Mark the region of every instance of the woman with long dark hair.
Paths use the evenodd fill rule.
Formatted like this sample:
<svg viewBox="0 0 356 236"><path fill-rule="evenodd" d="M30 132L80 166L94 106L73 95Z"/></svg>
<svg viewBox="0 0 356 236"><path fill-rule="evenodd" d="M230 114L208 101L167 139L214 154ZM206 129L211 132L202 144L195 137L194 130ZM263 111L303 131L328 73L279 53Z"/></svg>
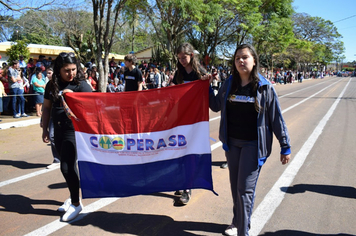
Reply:
<svg viewBox="0 0 356 236"><path fill-rule="evenodd" d="M68 92L92 92L91 88L85 80L85 77L79 62L73 53L60 53L54 62L52 80L48 81L45 91L42 119L43 125L43 131L42 138L45 143L49 143L49 121L51 116L54 124L54 139L57 152L58 151L61 161L60 167L67 184L70 193L70 197L58 210L65 213L62 217L62 221L69 221L78 216L82 209L82 206L79 197L79 179L76 168L76 154L75 133L73 125L71 121L66 114L61 101L61 96Z"/></svg>
<svg viewBox="0 0 356 236"><path fill-rule="evenodd" d="M200 65L196 51L192 45L188 43L183 43L177 48L176 53L178 59L177 66L177 70L170 85L176 85L198 80L202 78L206 73L205 69ZM186 205L189 201L191 197L192 191L191 189L187 189L182 191L176 191L174 195L181 195L177 203L179 205Z"/></svg>
<svg viewBox="0 0 356 236"><path fill-rule="evenodd" d="M233 202L233 217L231 225L225 230L225 235L235 235L244 236L249 235L250 222L254 201L256 184L262 166L271 153L273 135L274 133L280 143L281 151L280 161L284 164L288 163L290 158L290 140L286 125L283 119L277 95L271 83L259 74L259 58L254 48L246 43L238 46L233 57L232 74L225 82L219 90L216 96L211 88L209 101L210 107L215 112L221 111L221 116L219 138L222 142L228 164L229 171L230 185Z"/></svg>

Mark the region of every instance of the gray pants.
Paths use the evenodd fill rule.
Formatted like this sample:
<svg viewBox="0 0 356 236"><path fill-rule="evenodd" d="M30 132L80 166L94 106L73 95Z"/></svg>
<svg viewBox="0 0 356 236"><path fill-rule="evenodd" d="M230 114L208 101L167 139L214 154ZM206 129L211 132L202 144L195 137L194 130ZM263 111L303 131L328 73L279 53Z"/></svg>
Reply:
<svg viewBox="0 0 356 236"><path fill-rule="evenodd" d="M230 184L233 201L233 217L232 224L237 227L239 236L249 236L248 232L250 227L250 219L252 212L255 194L255 189L260 170L261 169L258 164L258 159L257 155L258 149L257 141L246 141L229 138L229 151L225 153L227 159L229 171Z"/></svg>

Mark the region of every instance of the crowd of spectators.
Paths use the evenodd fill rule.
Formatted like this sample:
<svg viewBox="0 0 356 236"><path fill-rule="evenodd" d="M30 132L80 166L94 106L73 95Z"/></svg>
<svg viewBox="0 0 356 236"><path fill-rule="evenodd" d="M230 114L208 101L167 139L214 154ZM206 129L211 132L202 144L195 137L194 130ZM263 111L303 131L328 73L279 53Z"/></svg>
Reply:
<svg viewBox="0 0 356 236"><path fill-rule="evenodd" d="M148 61L143 60L135 63L135 67L139 69L142 75L142 82L143 90L165 87L171 85L174 76L175 70L171 68L167 65L163 65L156 61L152 60ZM127 69L124 62L120 61L115 62L114 58L112 58L109 63L109 70L107 88L106 92L123 92L125 85L125 80L124 73ZM220 86L230 75L230 70L226 67L220 66L205 66L206 70L213 75L213 87L216 91ZM99 74L94 60L86 63L84 69L86 75L87 81L91 86L93 91L97 91L99 90L98 86Z"/></svg>
<svg viewBox="0 0 356 236"><path fill-rule="evenodd" d="M47 71L51 71L52 58L41 55L37 61L32 58L25 62L23 56L19 56L19 60L15 61L10 65L3 63L0 69L0 80L4 89L0 93L2 108L0 106L0 112L13 112L14 118L18 118L26 116L26 112L36 111L36 116L41 116L44 88L51 76L47 77ZM134 65L142 74L142 90L171 86L175 71L169 65L165 65L151 59L150 61L143 60L139 62L135 62ZM292 83L296 81L301 82L305 79L312 78L323 78L324 76L333 75L333 73L319 71L301 72L289 70L280 70L273 73L269 72L264 75L273 83L280 84L285 84ZM118 61L113 57L109 63L109 69L106 92L123 92L125 89L125 78L124 74L127 69L123 61ZM206 71L212 75L213 80L211 85L215 92L219 89L222 83L231 75L230 68L221 64L212 66L205 66ZM92 59L81 67L84 70L87 82L93 91L99 91L99 77L98 68L95 63L95 59ZM14 67L18 72L19 80L17 81L19 90L14 93L15 90L11 88L12 83L9 79ZM23 101L26 105L23 110Z"/></svg>
<svg viewBox="0 0 356 236"><path fill-rule="evenodd" d="M52 65L52 57L47 58L41 54L36 62L33 58L29 58L28 63L24 62L24 58L21 54L18 60L13 60L9 66L6 62L2 63L0 70L0 82L4 88L4 92L2 93L1 106L0 112L8 113L12 112L14 118L28 117L27 116L26 112L31 112L36 109L36 116L41 116L41 108L43 101L43 94L45 85L48 81L46 70Z"/></svg>

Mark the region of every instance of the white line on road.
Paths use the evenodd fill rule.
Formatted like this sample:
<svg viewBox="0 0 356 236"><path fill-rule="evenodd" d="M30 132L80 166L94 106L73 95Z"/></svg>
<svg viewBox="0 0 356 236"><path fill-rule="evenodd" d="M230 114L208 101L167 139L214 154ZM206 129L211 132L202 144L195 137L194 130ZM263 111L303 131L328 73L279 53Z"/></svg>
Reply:
<svg viewBox="0 0 356 236"><path fill-rule="evenodd" d="M39 124L40 122L40 118L36 118L32 119L26 120L21 121L5 123L0 124L0 128L1 130L10 128L19 127L23 127L31 125Z"/></svg>
<svg viewBox="0 0 356 236"><path fill-rule="evenodd" d="M25 175L15 178L11 179L6 181L0 182L0 187L2 187L13 183L27 179L33 177L49 172L59 168L59 166L52 169L45 169L38 171Z"/></svg>
<svg viewBox="0 0 356 236"><path fill-rule="evenodd" d="M331 84L323 89L319 91L297 103L292 106L288 107L288 108L282 111L282 114L288 111L301 104L305 102L315 96L328 88L341 81L342 80L339 80L337 81L332 84Z"/></svg>
<svg viewBox="0 0 356 236"><path fill-rule="evenodd" d="M251 219L251 223L252 227L249 232L251 236L255 236L259 234L265 225L274 213L276 209L280 204L285 196L285 192L281 191L281 187L289 187L294 179L299 170L303 164L306 158L313 147L324 128L329 119L332 115L346 90L351 80L351 77L347 84L336 100L314 130L313 132L297 154L271 189L267 194L254 212Z"/></svg>
<svg viewBox="0 0 356 236"><path fill-rule="evenodd" d="M72 223L80 220L89 214L98 210L114 202L120 198L103 198L85 207L81 214L73 220L69 222ZM25 235L26 236L35 236L42 235L40 236L48 235L68 225L68 222L63 222L58 219L40 228Z"/></svg>
<svg viewBox="0 0 356 236"><path fill-rule="evenodd" d="M304 90L312 88L316 86L318 86L327 82L329 81L323 81L325 82L318 83L304 88L299 90L294 91L290 93L280 96L279 97L279 98L283 98L290 95L297 93ZM339 79L341 78L337 78L335 79ZM335 80L334 78L333 80Z"/></svg>

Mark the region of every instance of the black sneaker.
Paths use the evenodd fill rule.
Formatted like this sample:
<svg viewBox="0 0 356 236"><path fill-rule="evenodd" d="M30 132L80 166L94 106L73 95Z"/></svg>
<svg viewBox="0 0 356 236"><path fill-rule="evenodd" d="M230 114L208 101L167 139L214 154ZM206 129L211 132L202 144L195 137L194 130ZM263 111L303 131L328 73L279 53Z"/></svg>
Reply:
<svg viewBox="0 0 356 236"><path fill-rule="evenodd" d="M189 201L191 197L191 190L184 190L181 196L178 201L178 203L182 205L186 205Z"/></svg>
<svg viewBox="0 0 356 236"><path fill-rule="evenodd" d="M175 191L174 195L182 195L183 191L182 190L179 190Z"/></svg>

